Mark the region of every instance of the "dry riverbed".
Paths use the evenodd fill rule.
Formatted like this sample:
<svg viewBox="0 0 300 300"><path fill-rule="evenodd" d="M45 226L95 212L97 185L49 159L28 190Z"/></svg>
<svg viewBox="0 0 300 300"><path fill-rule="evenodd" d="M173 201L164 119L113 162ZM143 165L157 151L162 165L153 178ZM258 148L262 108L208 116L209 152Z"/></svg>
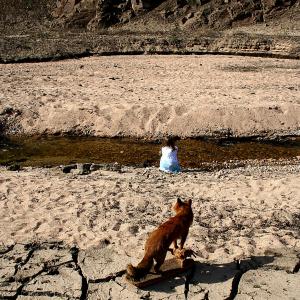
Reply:
<svg viewBox="0 0 300 300"><path fill-rule="evenodd" d="M103 168L86 175L79 175L76 169L65 175L60 167L44 168L25 167L16 173L0 166L0 298L38 299L182 299L186 293L190 299L298 299L300 294L299 287L300 169L299 156L293 154L289 162L241 161L243 167L207 172L203 169L189 170L176 175L162 174L156 167L140 168L129 167ZM270 59L230 56L130 56L96 57L56 62L0 65L0 133L33 135L48 134L73 134L78 135L147 137L154 139L170 134L176 134L183 137L208 136L239 137L252 136L269 137L300 134L299 60ZM194 276L176 278L146 290L137 290L126 283L123 276L125 266L130 262L135 264L141 259L145 240L149 232L173 214L171 208L177 197L193 200L194 220L186 245L197 253Z"/></svg>
<svg viewBox="0 0 300 300"><path fill-rule="evenodd" d="M122 275L127 262L137 263L142 256L144 243L148 233L172 214L171 207L177 197L193 200L194 220L187 242L187 247L191 247L197 254L196 275L189 285L191 299L203 299L207 293L214 299L223 299L238 292L237 299L247 299L250 294L261 298L268 294L285 296L297 298L299 291L296 283L299 279L299 273L290 274L297 269L299 248L300 168L298 162L292 165L280 166L256 166L213 172L186 172L175 175L164 175L155 168L122 168L117 171L99 170L87 175L65 174L58 168L43 169L37 168L27 168L18 172L11 172L2 168L0 174L0 231L2 250L1 262L4 266L0 281L0 294L5 295L8 289L12 289L11 294L50 296L49 292L57 291L58 300L67 296L78 300L84 292L91 299L106 299L110 294L112 299L137 299L142 296L154 299L177 299L184 296L184 279L173 280L145 291L138 291L126 284ZM28 242L41 243L55 241L54 245L46 243L36 247ZM236 265L234 259L242 260L240 271ZM6 282L9 278L14 278L14 285ZM58 265L58 273L53 272L53 266ZM82 271L78 273L78 263ZM240 284L238 278L243 274Z"/></svg>
<svg viewBox="0 0 300 300"><path fill-rule="evenodd" d="M96 57L55 62L14 64L0 65L0 117L1 131L10 134L77 134L104 136L160 137L171 133L186 137L205 135L242 136L299 135L300 125L299 73L300 61L296 60L230 56L213 56L209 55L197 56L159 56L155 55L143 56L127 56Z"/></svg>

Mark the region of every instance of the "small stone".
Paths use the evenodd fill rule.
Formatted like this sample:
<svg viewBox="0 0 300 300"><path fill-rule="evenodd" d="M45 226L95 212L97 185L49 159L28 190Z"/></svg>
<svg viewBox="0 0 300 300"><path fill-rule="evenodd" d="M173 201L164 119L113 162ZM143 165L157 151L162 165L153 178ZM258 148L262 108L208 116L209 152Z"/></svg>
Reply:
<svg viewBox="0 0 300 300"><path fill-rule="evenodd" d="M70 173L72 169L76 169L77 167L77 165L75 164L73 164L71 165L62 166L64 167L62 169L63 173Z"/></svg>
<svg viewBox="0 0 300 300"><path fill-rule="evenodd" d="M104 167L103 166L102 164L96 164L92 163L90 167L90 171L96 171Z"/></svg>
<svg viewBox="0 0 300 300"><path fill-rule="evenodd" d="M78 170L77 174L80 175L85 175L90 173L91 172L90 170L91 164L89 163L78 163L77 166L77 170Z"/></svg>
<svg viewBox="0 0 300 300"><path fill-rule="evenodd" d="M135 234L139 231L139 227L140 226L134 225L128 227L128 232L132 233L130 234Z"/></svg>
<svg viewBox="0 0 300 300"><path fill-rule="evenodd" d="M9 166L8 165L7 170L12 171L17 171L21 170L21 166L18 164L13 164Z"/></svg>

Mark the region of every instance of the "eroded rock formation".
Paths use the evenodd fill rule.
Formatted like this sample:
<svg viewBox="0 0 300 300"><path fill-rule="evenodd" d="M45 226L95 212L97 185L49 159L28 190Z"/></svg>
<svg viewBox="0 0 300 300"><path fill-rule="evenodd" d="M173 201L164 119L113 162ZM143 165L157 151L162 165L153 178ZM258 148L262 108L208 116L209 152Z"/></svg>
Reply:
<svg viewBox="0 0 300 300"><path fill-rule="evenodd" d="M232 27L266 21L275 14L282 13L295 5L300 5L298 0L283 1L271 0L258 0L254 1L250 0L241 1L237 0L213 0L209 1L199 0L151 0L58 0L57 7L54 11L54 16L59 19L63 19L65 25L73 27L85 27L89 29L106 28L118 24L126 23L135 17L140 17L148 14L155 19L159 16L169 22L175 22L182 26L191 26L195 28L203 27L220 29L224 29ZM163 20L158 19L158 23Z"/></svg>
<svg viewBox="0 0 300 300"><path fill-rule="evenodd" d="M133 25L129 28L125 26L125 30L146 32L151 31L166 31L173 26L189 30L193 30L201 28L216 29L220 30L262 22L276 21L285 15L289 15L285 22L294 22L300 10L300 0L289 0L285 1L271 0L149 0L43 0L11 0L9 7L4 0L0 0L1 9L0 16L0 29L2 34L13 27L16 32L35 31L39 28L43 32L45 28L52 29L57 25L61 28L77 28L95 30L116 26L120 28L123 24L133 20Z"/></svg>
<svg viewBox="0 0 300 300"><path fill-rule="evenodd" d="M158 0L153 1L147 0L57 0L57 6L53 12L53 17L63 20L66 25L72 27L74 26L79 27L86 27L89 29L106 28L115 24L128 22L133 17L147 10L150 10L164 1Z"/></svg>
<svg viewBox="0 0 300 300"><path fill-rule="evenodd" d="M246 54L281 56L295 58L299 57L300 0L289 0L285 1L271 0L110 0L11 0L10 5L6 5L6 0L0 0L1 9L0 16L0 61L4 62L15 61L56 59L87 56L92 54L123 53L201 53L205 52ZM248 26L257 23L263 26Z"/></svg>

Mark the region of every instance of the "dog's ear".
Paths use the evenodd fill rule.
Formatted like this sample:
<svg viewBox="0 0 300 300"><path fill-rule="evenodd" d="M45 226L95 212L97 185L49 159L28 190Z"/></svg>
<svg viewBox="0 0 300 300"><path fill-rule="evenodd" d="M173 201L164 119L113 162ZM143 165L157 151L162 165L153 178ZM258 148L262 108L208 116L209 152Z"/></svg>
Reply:
<svg viewBox="0 0 300 300"><path fill-rule="evenodd" d="M179 206L183 204L182 200L178 197L177 199L177 203Z"/></svg>
<svg viewBox="0 0 300 300"><path fill-rule="evenodd" d="M190 198L187 202L190 207L191 207L192 203L192 200Z"/></svg>

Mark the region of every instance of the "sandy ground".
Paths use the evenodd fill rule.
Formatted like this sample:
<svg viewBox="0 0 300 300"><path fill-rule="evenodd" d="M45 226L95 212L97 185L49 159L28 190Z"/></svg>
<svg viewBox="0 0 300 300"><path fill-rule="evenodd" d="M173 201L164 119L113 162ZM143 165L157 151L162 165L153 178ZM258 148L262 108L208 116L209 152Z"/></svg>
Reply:
<svg viewBox="0 0 300 300"><path fill-rule="evenodd" d="M22 132L27 134L68 132L78 134L90 134L100 136L147 136L154 137L173 133L182 136L192 136L228 133L239 136L281 134L300 134L300 104L299 89L300 61L230 56L154 56L124 56L96 57L56 62L4 65L0 66L0 109L2 120L10 133Z"/></svg>
<svg viewBox="0 0 300 300"><path fill-rule="evenodd" d="M136 263L141 259L145 240L149 232L172 215L171 207L178 197L193 200L194 220L186 245L196 252L201 262L232 263L234 259L266 254L272 249L300 251L300 164L283 166L251 166L239 169L210 172L189 171L174 175L166 175L153 168L123 168L121 172L99 170L87 175L63 174L60 168L26 168L18 172L11 172L0 166L0 245L38 241L62 241L68 245L76 245L81 249L101 248L104 240L109 241L111 247L124 261L124 267L128 262ZM100 136L159 136L171 133L186 136L228 133L238 136L280 134L300 134L300 116L299 79L300 61L222 56L117 56L32 64L0 65L0 119L11 133L23 132L28 134L62 132L92 134Z"/></svg>
<svg viewBox="0 0 300 300"><path fill-rule="evenodd" d="M252 167L214 172L186 172L175 175L166 175L153 168L141 169L125 168L120 172L99 170L87 175L65 174L58 168L45 169L27 168L19 172L13 172L0 168L0 243L6 245L18 242L60 240L70 245L78 245L81 250L99 246L106 238L118 253L124 257L124 263L136 262L142 257L144 243L148 233L172 215L171 208L177 197L193 200L194 220L186 245L196 251L200 260L232 262L234 258L255 255L264 255L268 250L285 248L300 249L299 231L300 193L300 164L284 166Z"/></svg>

